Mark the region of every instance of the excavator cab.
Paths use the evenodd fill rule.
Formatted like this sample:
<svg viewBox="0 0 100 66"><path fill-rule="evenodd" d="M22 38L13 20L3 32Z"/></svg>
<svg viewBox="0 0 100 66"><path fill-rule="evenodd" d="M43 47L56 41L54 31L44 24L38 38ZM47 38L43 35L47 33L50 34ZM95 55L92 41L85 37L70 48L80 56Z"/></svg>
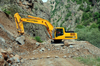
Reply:
<svg viewBox="0 0 100 66"><path fill-rule="evenodd" d="M63 29L56 29L56 37L64 35L63 34Z"/></svg>
<svg viewBox="0 0 100 66"><path fill-rule="evenodd" d="M57 40L68 39L77 39L77 33L74 33L74 31L64 31L66 30L62 27L57 27L53 29L52 36L53 40Z"/></svg>

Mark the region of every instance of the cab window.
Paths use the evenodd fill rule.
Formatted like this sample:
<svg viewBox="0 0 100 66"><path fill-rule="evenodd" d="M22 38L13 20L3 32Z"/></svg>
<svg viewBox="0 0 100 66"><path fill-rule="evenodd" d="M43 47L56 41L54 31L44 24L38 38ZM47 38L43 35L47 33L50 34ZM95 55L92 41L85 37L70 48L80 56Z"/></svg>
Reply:
<svg viewBox="0 0 100 66"><path fill-rule="evenodd" d="M63 29L56 29L56 37L59 36L63 35Z"/></svg>

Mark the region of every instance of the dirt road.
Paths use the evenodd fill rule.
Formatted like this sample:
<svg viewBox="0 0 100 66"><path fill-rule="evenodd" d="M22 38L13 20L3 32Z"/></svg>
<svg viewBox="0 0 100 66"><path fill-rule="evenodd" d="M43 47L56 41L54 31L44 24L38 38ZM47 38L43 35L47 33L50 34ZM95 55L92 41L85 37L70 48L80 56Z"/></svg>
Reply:
<svg viewBox="0 0 100 66"><path fill-rule="evenodd" d="M29 60L22 64L24 66L83 66L85 65L81 64L75 60L74 60L70 58L65 59L63 58L49 58L47 59L32 60Z"/></svg>

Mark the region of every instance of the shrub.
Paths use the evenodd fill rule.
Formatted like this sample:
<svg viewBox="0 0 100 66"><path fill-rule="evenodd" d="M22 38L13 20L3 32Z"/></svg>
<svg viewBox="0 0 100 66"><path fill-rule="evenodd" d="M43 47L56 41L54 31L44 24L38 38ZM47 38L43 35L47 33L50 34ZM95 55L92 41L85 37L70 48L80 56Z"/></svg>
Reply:
<svg viewBox="0 0 100 66"><path fill-rule="evenodd" d="M98 18L97 23L98 24L100 24L100 18Z"/></svg>
<svg viewBox="0 0 100 66"><path fill-rule="evenodd" d="M90 27L90 29L94 28L98 28L98 25L95 23L93 23Z"/></svg>
<svg viewBox="0 0 100 66"><path fill-rule="evenodd" d="M87 20L89 19L90 15L88 13L84 12L82 16L82 21Z"/></svg>
<svg viewBox="0 0 100 66"><path fill-rule="evenodd" d="M7 14L10 15L12 13L6 9L2 10Z"/></svg>
<svg viewBox="0 0 100 66"><path fill-rule="evenodd" d="M90 18L89 19L82 21L82 25L86 26L89 25L90 25L90 24L93 20L94 19Z"/></svg>
<svg viewBox="0 0 100 66"><path fill-rule="evenodd" d="M100 13L96 12L94 14L94 18L97 19L100 17Z"/></svg>
<svg viewBox="0 0 100 66"><path fill-rule="evenodd" d="M100 19L99 17L97 21L98 27L100 30Z"/></svg>
<svg viewBox="0 0 100 66"><path fill-rule="evenodd" d="M90 6L87 6L86 10L85 8L85 12L89 12L90 10Z"/></svg>
<svg viewBox="0 0 100 66"><path fill-rule="evenodd" d="M85 27L82 25L77 25L76 28L77 28L81 29Z"/></svg>
<svg viewBox="0 0 100 66"><path fill-rule="evenodd" d="M69 11L66 17L67 17L71 16L71 12Z"/></svg>
<svg viewBox="0 0 100 66"><path fill-rule="evenodd" d="M81 4L82 2L82 0L76 0L77 4Z"/></svg>
<svg viewBox="0 0 100 66"><path fill-rule="evenodd" d="M78 18L76 18L75 23L79 23L80 21L80 19Z"/></svg>
<svg viewBox="0 0 100 66"><path fill-rule="evenodd" d="M67 8L71 7L70 6L70 4L64 6Z"/></svg>
<svg viewBox="0 0 100 66"><path fill-rule="evenodd" d="M92 44L100 48L100 30L99 32L98 28L95 28L89 29L89 27L87 27L80 29L76 28L75 32L78 34L78 39L76 40L88 41Z"/></svg>
<svg viewBox="0 0 100 66"><path fill-rule="evenodd" d="M66 21L69 19L67 18L71 16L71 12L69 11L66 16L65 18L65 22Z"/></svg>
<svg viewBox="0 0 100 66"><path fill-rule="evenodd" d="M35 40L39 42L43 42L38 35L37 37L36 35Z"/></svg>
<svg viewBox="0 0 100 66"><path fill-rule="evenodd" d="M83 5L84 4L80 5L79 10L85 11L84 10Z"/></svg>

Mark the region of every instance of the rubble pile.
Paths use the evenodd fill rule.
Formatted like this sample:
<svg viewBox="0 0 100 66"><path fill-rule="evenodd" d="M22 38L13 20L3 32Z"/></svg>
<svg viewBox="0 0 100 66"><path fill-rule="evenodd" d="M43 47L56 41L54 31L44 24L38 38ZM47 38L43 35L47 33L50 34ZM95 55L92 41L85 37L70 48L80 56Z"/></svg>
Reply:
<svg viewBox="0 0 100 66"><path fill-rule="evenodd" d="M9 48L7 51L0 48L0 66L7 66L16 65L21 62L21 57L18 55L17 54L13 54L12 49Z"/></svg>

